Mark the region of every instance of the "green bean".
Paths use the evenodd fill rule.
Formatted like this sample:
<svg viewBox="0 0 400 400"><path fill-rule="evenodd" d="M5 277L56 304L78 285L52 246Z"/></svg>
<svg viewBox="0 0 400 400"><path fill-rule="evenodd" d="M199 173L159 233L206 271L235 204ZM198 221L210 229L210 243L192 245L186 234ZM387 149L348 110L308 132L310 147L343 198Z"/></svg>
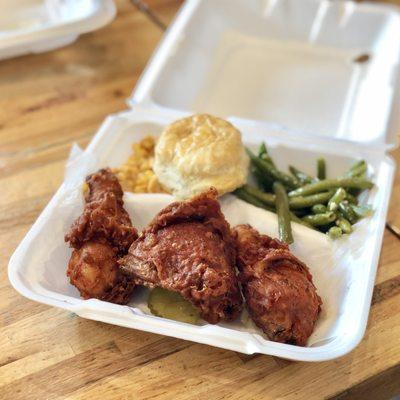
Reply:
<svg viewBox="0 0 400 400"><path fill-rule="evenodd" d="M239 198L257 207L262 208L266 210L274 212L275 210L271 207L258 200L258 199L252 196L248 193L242 188L237 188L233 193Z"/></svg>
<svg viewBox="0 0 400 400"><path fill-rule="evenodd" d="M373 214L373 210L372 207L367 205L363 206L359 206L352 204L350 204L350 207L355 213L358 217L362 218L371 216Z"/></svg>
<svg viewBox="0 0 400 400"><path fill-rule="evenodd" d="M263 142L260 146L258 153L258 157L264 161L268 163L273 167L276 168L274 161L272 159L269 154L266 146Z"/></svg>
<svg viewBox="0 0 400 400"><path fill-rule="evenodd" d="M289 200L289 204L291 209L296 209L310 207L316 204L322 203L326 203L332 196L334 192L330 191L328 192L316 193L316 194L308 196L303 196L291 197Z"/></svg>
<svg viewBox="0 0 400 400"><path fill-rule="evenodd" d="M272 189L273 182L274 182L270 177L263 173L253 165L251 167L251 171L257 183L260 188L266 191L271 191Z"/></svg>
<svg viewBox="0 0 400 400"><path fill-rule="evenodd" d="M323 180L326 179L326 163L324 158L319 158L317 161L317 176L319 180Z"/></svg>
<svg viewBox="0 0 400 400"><path fill-rule="evenodd" d="M328 236L332 239L337 239L341 237L342 235L342 231L340 227L334 226L335 227L331 227L328 232Z"/></svg>
<svg viewBox="0 0 400 400"><path fill-rule="evenodd" d="M357 205L358 204L358 200L356 196L353 195L348 192L346 192L346 199L349 203Z"/></svg>
<svg viewBox="0 0 400 400"><path fill-rule="evenodd" d="M353 174L356 170L356 174L360 169L362 170L366 170L368 165L367 164L365 160L360 160L351 166L350 170Z"/></svg>
<svg viewBox="0 0 400 400"><path fill-rule="evenodd" d="M358 169L353 172L350 177L354 178L365 179L366 179L366 169ZM353 194L357 196L360 192L358 189L352 189Z"/></svg>
<svg viewBox="0 0 400 400"><path fill-rule="evenodd" d="M357 196L359 196L362 191L361 189L348 188L346 189L349 194L354 197L357 198Z"/></svg>
<svg viewBox="0 0 400 400"><path fill-rule="evenodd" d="M265 154L261 157L259 158L270 165L271 167L276 169L276 166L274 162L267 152L266 154Z"/></svg>
<svg viewBox="0 0 400 400"><path fill-rule="evenodd" d="M293 166L289 166L290 175L278 169L269 154L265 143L261 143L258 150L257 157L251 150L246 149L251 161L251 171L258 186L245 185L234 192L235 195L245 201L258 207L278 214L279 230L279 236L281 240L289 243L293 242L290 221L302 224L308 227L325 233L333 239L352 232L352 225L361 218L371 215L372 211L369 206L359 206L357 196L362 190L373 188L373 183L366 178L368 165L364 160L360 160L353 164L343 176L337 179L326 179L326 162L324 158L317 158L317 175L319 180L305 173Z"/></svg>
<svg viewBox="0 0 400 400"><path fill-rule="evenodd" d="M335 223L333 222L331 223L330 223L326 225L319 226L317 227L318 231L322 232L323 233L328 233L328 232L330 228L335 226Z"/></svg>
<svg viewBox="0 0 400 400"><path fill-rule="evenodd" d="M299 170L295 167L293 166L289 166L289 170L296 179L303 185L310 183L314 182L314 178Z"/></svg>
<svg viewBox="0 0 400 400"><path fill-rule="evenodd" d="M346 172L344 176L347 177L359 177L359 175L365 173L367 170L367 163L364 161L366 160L360 160L358 161L350 167L350 169Z"/></svg>
<svg viewBox="0 0 400 400"><path fill-rule="evenodd" d="M345 190L342 188L338 188L334 194L331 198L328 203L328 210L331 211L335 211L338 207L339 203L344 200L345 200L347 194Z"/></svg>
<svg viewBox="0 0 400 400"><path fill-rule="evenodd" d="M354 164L353 165L347 172L344 177L349 177L360 178L365 179L366 177L367 168L368 166L365 160L360 160ZM354 189L354 188L348 190L350 195L357 196L362 192L358 189Z"/></svg>
<svg viewBox="0 0 400 400"><path fill-rule="evenodd" d="M287 195L286 190L282 183L278 182L273 183L273 188L276 198L276 208L278 217L279 233L279 239L285 243L289 244L293 243L293 239L291 225L291 220L289 212L289 204Z"/></svg>
<svg viewBox="0 0 400 400"><path fill-rule="evenodd" d="M373 187L373 183L369 181L364 179L352 178L342 178L340 179L328 179L309 184L292 191L288 193L290 197L310 195L324 191L342 187L344 188L348 188L369 189Z"/></svg>
<svg viewBox="0 0 400 400"><path fill-rule="evenodd" d="M290 209L295 210L310 207L315 204L326 202L333 196L333 192L328 192L318 193L314 195L302 197L294 197L289 199L289 205ZM258 189L247 184L243 186L243 189L254 197L266 204L271 206L275 205L275 195L269 193L265 193Z"/></svg>
<svg viewBox="0 0 400 400"><path fill-rule="evenodd" d="M352 228L351 224L347 219L340 217L335 221L336 225L340 228L343 233L349 234L352 232Z"/></svg>
<svg viewBox="0 0 400 400"><path fill-rule="evenodd" d="M247 193L243 188L244 187L240 187L233 191L233 194L239 198L256 206L263 208L264 206L264 204L260 201L258 199L252 198L252 196Z"/></svg>
<svg viewBox="0 0 400 400"><path fill-rule="evenodd" d="M367 165L365 164L359 167L352 172L351 177L364 178L365 178L367 170Z"/></svg>
<svg viewBox="0 0 400 400"><path fill-rule="evenodd" d="M263 141L259 147L258 153L258 157L262 158L263 155L267 153L267 149L265 144Z"/></svg>
<svg viewBox="0 0 400 400"><path fill-rule="evenodd" d="M310 214L309 209L310 208L300 208L302 209L291 210L296 216L300 217L300 218L305 216L309 214Z"/></svg>
<svg viewBox="0 0 400 400"><path fill-rule="evenodd" d="M356 223L358 219L358 217L354 210L350 207L347 201L341 201L343 202L339 203L339 210L340 214L352 224Z"/></svg>
<svg viewBox="0 0 400 400"><path fill-rule="evenodd" d="M316 230L316 228L310 224L305 221L304 221L295 214L292 212L290 212L290 217L292 222L295 222L302 225L314 230Z"/></svg>
<svg viewBox="0 0 400 400"><path fill-rule="evenodd" d="M365 164L366 164L365 160L363 159L359 159L361 160L356 161L350 168L348 172L352 171Z"/></svg>
<svg viewBox="0 0 400 400"><path fill-rule="evenodd" d="M325 205L321 204L316 204L312 206L312 210L313 214L317 214L326 213L327 211L327 207Z"/></svg>
<svg viewBox="0 0 400 400"><path fill-rule="evenodd" d="M267 175L275 181L280 181L286 187L290 190L299 187L298 183L295 179L288 175L278 170L274 166L267 162L255 156L247 147L246 150L254 166L256 166L262 173Z"/></svg>
<svg viewBox="0 0 400 400"><path fill-rule="evenodd" d="M246 184L242 187L248 194L249 194L265 204L271 206L275 206L276 202L276 197L274 194L262 192L262 191L250 185Z"/></svg>
<svg viewBox="0 0 400 400"><path fill-rule="evenodd" d="M259 208L260 208L264 209L268 211L275 212L274 208L271 207L258 200L258 199L252 196L244 190L242 188L238 188L233 192L236 196L242 200L251 204ZM292 221L303 225L309 228L314 229L315 229L313 226L304 221L297 217L294 213L290 212L290 217Z"/></svg>
<svg viewBox="0 0 400 400"><path fill-rule="evenodd" d="M312 215L308 215L302 218L304 219L302 220L314 226L318 226L327 225L336 220L336 216L334 212L331 212L327 211L329 212L318 214Z"/></svg>

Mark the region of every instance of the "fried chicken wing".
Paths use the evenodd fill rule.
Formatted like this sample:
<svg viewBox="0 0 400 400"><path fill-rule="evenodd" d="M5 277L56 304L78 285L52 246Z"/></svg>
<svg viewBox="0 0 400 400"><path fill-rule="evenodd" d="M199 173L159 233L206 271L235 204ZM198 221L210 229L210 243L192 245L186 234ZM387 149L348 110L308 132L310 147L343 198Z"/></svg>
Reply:
<svg viewBox="0 0 400 400"><path fill-rule="evenodd" d="M217 323L221 320L231 320L237 317L242 308L242 299L235 271L235 248L229 225L222 214L217 198L217 191L212 189L190 200L172 203L160 212L132 245L127 256L120 260L121 267L125 272L133 277L135 283L153 287L157 286L179 293L199 309L200 315L207 321L213 324Z"/></svg>
<svg viewBox="0 0 400 400"><path fill-rule="evenodd" d="M322 302L312 281L312 277L306 265L297 259L290 251L287 245L266 235L261 235L249 225L239 225L233 229L237 250L237 264L240 271L239 279L241 283L248 310L253 320L267 335L271 340L304 346L312 333L321 307Z"/></svg>
<svg viewBox="0 0 400 400"><path fill-rule="evenodd" d="M86 242L92 240L98 240L107 242L122 252L126 252L129 248L130 244L137 238L137 230L133 228L128 214L123 207L123 191L115 175L108 169L102 169L96 173L88 176L85 181L88 187L85 197L85 207L83 213L73 224L65 239L73 247L78 249Z"/></svg>
<svg viewBox="0 0 400 400"><path fill-rule="evenodd" d="M126 254L131 244L138 236L136 229L132 227L129 215L123 207L123 192L117 179L109 169L104 169L87 177L86 182L88 186L88 190L85 196L85 207L83 213L72 225L70 231L66 234L65 239L74 249L69 262L67 273L71 283L75 285L84 299L95 298L120 304L127 304L134 287L134 282L119 271L118 258Z"/></svg>

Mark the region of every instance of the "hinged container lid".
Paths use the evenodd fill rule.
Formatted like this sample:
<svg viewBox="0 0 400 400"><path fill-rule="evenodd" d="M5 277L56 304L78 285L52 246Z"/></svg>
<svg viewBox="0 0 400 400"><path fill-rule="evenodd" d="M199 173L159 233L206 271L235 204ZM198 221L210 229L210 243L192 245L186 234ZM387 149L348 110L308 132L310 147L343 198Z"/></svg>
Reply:
<svg viewBox="0 0 400 400"><path fill-rule="evenodd" d="M322 0L187 0L153 57L129 101L130 106L138 104L159 108L198 112L207 112L226 117L230 116L259 121L267 121L299 134L336 138L350 141L385 152L396 145L396 134L400 127L400 80L399 76L400 54L400 14L397 8L388 5Z"/></svg>

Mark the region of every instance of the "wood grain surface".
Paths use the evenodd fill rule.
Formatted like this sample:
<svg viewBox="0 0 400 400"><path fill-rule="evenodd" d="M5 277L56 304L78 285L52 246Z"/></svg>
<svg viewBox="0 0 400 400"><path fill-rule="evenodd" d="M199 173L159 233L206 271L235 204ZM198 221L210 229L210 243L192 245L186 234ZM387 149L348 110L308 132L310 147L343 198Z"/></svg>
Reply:
<svg viewBox="0 0 400 400"><path fill-rule="evenodd" d="M83 319L67 312L30 301L20 295L11 287L7 278L7 265L10 256L61 183L66 159L73 141L84 147L107 115L126 108L125 102L162 34L161 29L127 0L119 0L117 18L107 27L83 36L71 46L45 54L26 56L0 62L0 384L0 400L91 399L317 399L325 398L386 399L400 392L400 240L386 229L367 332L359 346L348 355L334 361L318 363L294 363L263 355L248 356L207 346ZM177 0L152 0L147 2L153 11L168 24L182 2ZM400 226L400 173L397 172L389 216L390 223ZM400 150L392 153L399 165Z"/></svg>

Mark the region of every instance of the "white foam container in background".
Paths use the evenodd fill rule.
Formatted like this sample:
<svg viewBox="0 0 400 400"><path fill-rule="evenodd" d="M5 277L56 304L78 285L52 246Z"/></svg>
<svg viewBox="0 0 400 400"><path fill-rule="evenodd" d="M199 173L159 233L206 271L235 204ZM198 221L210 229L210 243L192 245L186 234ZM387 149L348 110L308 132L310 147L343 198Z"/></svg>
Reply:
<svg viewBox="0 0 400 400"><path fill-rule="evenodd" d="M65 181L12 256L9 266L9 278L14 287L26 297L72 311L83 317L208 344L249 354L257 352L295 360L318 361L336 358L352 350L360 342L365 330L379 257L395 166L386 151L396 146L395 134L398 126L400 38L400 17L397 9L390 6L317 0L190 0L185 3L150 62L137 88L129 100L130 110L108 117L85 151L68 163ZM72 221L82 212L83 203L79 188L85 176L101 167L118 165L130 154L130 144L149 134L159 135L165 125L184 115L204 111L226 117L241 130L245 144L256 147L262 140L266 141L279 167L285 170L290 163L310 173L315 173L315 159L320 156L326 157L330 177L341 175L357 158L365 158L370 165L370 173L377 186L361 200L373 204L374 215L357 223L354 232L337 241L331 241L324 235L294 224L295 243L291 248L296 255L308 264L324 303L321 315L307 348L271 342L243 316L234 323L191 325L152 316L146 306L146 290L135 293L128 307L95 300L83 300L64 274L71 251L62 240ZM248 222L264 233L277 236L276 216L227 195L221 199L223 211L232 224ZM136 195L125 193L125 204L135 226L141 230L157 212L172 200L168 195ZM368 54L371 58L365 63L353 62L360 54Z"/></svg>
<svg viewBox="0 0 400 400"><path fill-rule="evenodd" d="M99 28L110 22L114 18L116 11L115 6L112 0L0 0L0 60L30 53L39 53L65 46L75 41L79 35Z"/></svg>

